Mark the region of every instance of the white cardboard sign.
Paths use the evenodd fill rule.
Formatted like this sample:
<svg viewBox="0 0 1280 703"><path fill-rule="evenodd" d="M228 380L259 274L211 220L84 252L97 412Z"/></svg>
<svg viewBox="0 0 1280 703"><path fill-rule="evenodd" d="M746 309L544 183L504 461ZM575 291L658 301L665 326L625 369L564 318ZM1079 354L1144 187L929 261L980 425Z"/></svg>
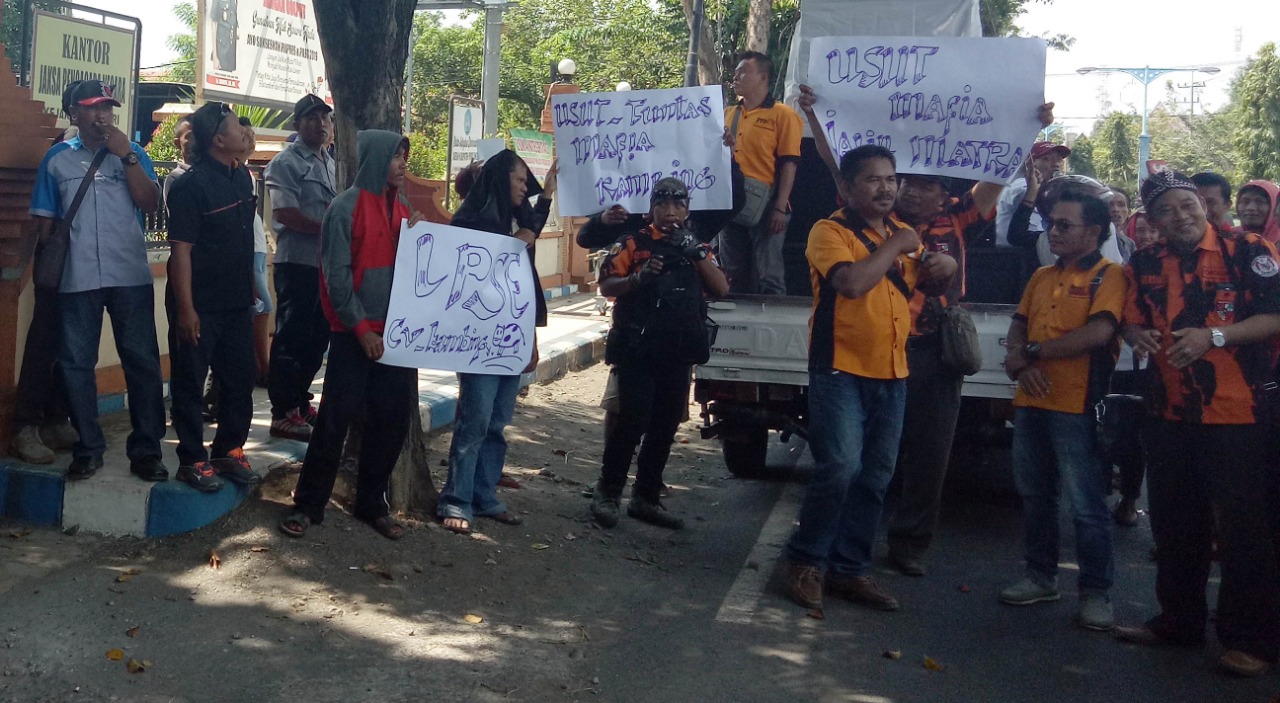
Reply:
<svg viewBox="0 0 1280 703"><path fill-rule="evenodd" d="M690 210L729 209L732 205L730 151L723 145L724 117L723 98L719 86L657 90L553 95L552 104L556 150L559 157L559 208L562 216L589 216L618 203L633 212L648 212L651 186L664 177L675 176L684 181L690 193Z"/></svg>
<svg viewBox="0 0 1280 703"><path fill-rule="evenodd" d="M513 237L424 222L409 227L406 220L402 225L384 337L383 364L471 373L517 375L528 365L535 342L536 304L531 262L523 242Z"/></svg>
<svg viewBox="0 0 1280 703"><path fill-rule="evenodd" d="M878 144L894 151L898 172L955 177L1005 184L1016 175L1041 127L1037 113L1044 100L1046 45L1043 39L924 37L815 37L811 43L807 82L817 97L814 108L828 142L837 157L863 144Z"/></svg>

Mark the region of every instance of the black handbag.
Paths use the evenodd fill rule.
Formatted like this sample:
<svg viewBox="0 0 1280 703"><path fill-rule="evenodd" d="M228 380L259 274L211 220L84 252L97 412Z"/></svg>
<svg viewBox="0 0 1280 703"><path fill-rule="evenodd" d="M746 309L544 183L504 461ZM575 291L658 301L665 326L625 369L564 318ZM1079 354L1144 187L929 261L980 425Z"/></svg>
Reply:
<svg viewBox="0 0 1280 703"><path fill-rule="evenodd" d="M43 243L37 247L33 267L33 282L37 287L59 289L70 248L70 232L75 217L98 169L109 152L105 147L94 156L66 213Z"/></svg>

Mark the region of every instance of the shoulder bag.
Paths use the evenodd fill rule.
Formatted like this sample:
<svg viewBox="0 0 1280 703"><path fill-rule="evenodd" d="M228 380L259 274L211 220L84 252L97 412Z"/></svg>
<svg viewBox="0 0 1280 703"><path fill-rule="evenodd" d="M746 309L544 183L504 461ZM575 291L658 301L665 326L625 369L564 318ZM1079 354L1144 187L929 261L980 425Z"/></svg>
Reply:
<svg viewBox="0 0 1280 703"><path fill-rule="evenodd" d="M70 246L70 232L74 219L98 169L109 152L105 147L94 156L64 217L58 223L42 245L37 248L33 269L33 280L36 286L58 290L60 286Z"/></svg>
<svg viewBox="0 0 1280 703"><path fill-rule="evenodd" d="M733 162L733 168L738 171L741 177L743 191L742 204L731 220L732 224L749 228L753 227L759 223L768 207L770 199L771 186L765 182L741 174L741 170L735 158ZM731 125L731 131L736 143L739 122L744 110L739 106L736 110Z"/></svg>

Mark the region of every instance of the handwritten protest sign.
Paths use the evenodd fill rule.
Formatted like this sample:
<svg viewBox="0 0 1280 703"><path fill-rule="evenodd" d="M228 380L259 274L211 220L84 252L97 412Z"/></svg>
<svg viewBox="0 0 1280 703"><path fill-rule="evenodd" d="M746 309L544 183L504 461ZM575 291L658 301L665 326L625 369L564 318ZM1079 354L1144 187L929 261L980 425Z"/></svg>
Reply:
<svg viewBox="0 0 1280 703"><path fill-rule="evenodd" d="M663 177L681 177L690 191L690 209L728 209L732 206L730 153L723 143L723 98L718 85L678 89L554 95L552 101L555 140L560 157L559 206L562 216L588 216L617 203L634 212L648 212L650 188Z"/></svg>
<svg viewBox="0 0 1280 703"><path fill-rule="evenodd" d="M524 160L530 171L540 183L544 181L553 161L553 140L551 135L532 130L511 129L511 134L514 151Z"/></svg>
<svg viewBox="0 0 1280 703"><path fill-rule="evenodd" d="M1044 103L1045 41L1038 39L923 37L819 37L812 39L807 80L818 98L814 108L829 144L837 156L864 144L878 144L894 151L898 172L966 178L1006 184L1017 173L1040 127L1037 108Z"/></svg>
<svg viewBox="0 0 1280 703"><path fill-rule="evenodd" d="M406 221L402 226L384 338L383 363L397 366L513 376L521 372L531 359L536 312L532 271L524 243L511 237L425 222L409 227Z"/></svg>

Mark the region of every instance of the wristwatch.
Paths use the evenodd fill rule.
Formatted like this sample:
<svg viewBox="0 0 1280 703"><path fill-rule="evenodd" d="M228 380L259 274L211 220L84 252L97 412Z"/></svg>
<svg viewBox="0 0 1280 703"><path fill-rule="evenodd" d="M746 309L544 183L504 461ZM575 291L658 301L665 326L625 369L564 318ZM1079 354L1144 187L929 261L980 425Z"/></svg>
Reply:
<svg viewBox="0 0 1280 703"><path fill-rule="evenodd" d="M136 152L131 151L125 156L120 158L125 166L133 166L139 164L140 160Z"/></svg>
<svg viewBox="0 0 1280 703"><path fill-rule="evenodd" d="M1037 342L1031 342L1023 346L1023 353L1026 358L1033 361L1038 360L1041 355L1041 344Z"/></svg>
<svg viewBox="0 0 1280 703"><path fill-rule="evenodd" d="M1214 347L1221 348L1226 347L1226 337L1223 331L1219 328L1210 328L1212 343Z"/></svg>

